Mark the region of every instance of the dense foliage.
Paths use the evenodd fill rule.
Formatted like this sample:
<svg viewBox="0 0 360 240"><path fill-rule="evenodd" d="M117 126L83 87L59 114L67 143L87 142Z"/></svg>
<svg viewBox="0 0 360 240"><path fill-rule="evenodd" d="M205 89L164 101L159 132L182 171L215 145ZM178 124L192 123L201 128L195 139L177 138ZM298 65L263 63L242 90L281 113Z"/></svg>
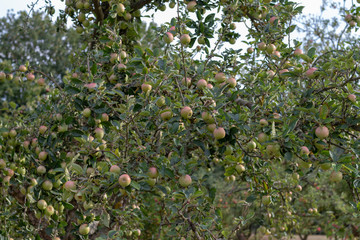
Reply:
<svg viewBox="0 0 360 240"><path fill-rule="evenodd" d="M66 1L66 10L61 12L60 20L71 17L85 45L72 60L72 70L63 79L61 86L47 73L34 73L33 66L3 63L0 75L1 84L12 84L11 75L30 87L39 87L38 79L44 79L49 86L35 98L21 106L14 104L4 110L7 114L2 118L0 159L1 185L0 235L19 239L249 239L252 233L278 238L299 234L304 240L310 233L321 232L329 236L354 237L359 235L359 177L358 166L359 144L358 91L360 50L350 43L323 50L308 46L303 53L300 41L291 41L290 34L295 30L294 17L302 12L302 7L288 0L236 1L229 0L167 1L156 0L118 1ZM178 13L169 23L157 28L150 38L143 38L140 8L163 10L167 7L175 7ZM247 44L249 48L244 52L233 45L239 37L238 26L248 26ZM349 32L356 28L359 21L356 4L344 16Z"/></svg>

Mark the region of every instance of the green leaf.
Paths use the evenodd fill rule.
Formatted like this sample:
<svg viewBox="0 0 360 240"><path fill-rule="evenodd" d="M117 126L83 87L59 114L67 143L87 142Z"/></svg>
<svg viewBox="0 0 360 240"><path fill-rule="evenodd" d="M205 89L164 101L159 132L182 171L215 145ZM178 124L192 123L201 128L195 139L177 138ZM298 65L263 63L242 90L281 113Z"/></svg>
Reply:
<svg viewBox="0 0 360 240"><path fill-rule="evenodd" d="M307 54L308 57L313 58L315 54L316 50L316 49L317 48L313 47L311 48L310 48Z"/></svg>
<svg viewBox="0 0 360 240"><path fill-rule="evenodd" d="M101 215L101 224L102 224L107 227L109 227L110 223L110 217L109 213L105 212Z"/></svg>
<svg viewBox="0 0 360 240"><path fill-rule="evenodd" d="M131 184L130 185L137 190L140 190L140 186L139 183L135 182L136 181L131 181Z"/></svg>

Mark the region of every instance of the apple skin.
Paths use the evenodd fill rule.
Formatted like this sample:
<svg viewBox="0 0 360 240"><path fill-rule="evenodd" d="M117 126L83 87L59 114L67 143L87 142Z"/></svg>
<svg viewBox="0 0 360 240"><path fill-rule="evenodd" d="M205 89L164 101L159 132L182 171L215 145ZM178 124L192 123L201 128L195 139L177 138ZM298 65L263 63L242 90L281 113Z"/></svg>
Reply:
<svg viewBox="0 0 360 240"><path fill-rule="evenodd" d="M268 121L265 119L261 119L259 122L260 126L262 126L263 127L268 126Z"/></svg>
<svg viewBox="0 0 360 240"><path fill-rule="evenodd" d="M356 95L352 94L350 94L346 97L352 102L355 103L356 101Z"/></svg>
<svg viewBox="0 0 360 240"><path fill-rule="evenodd" d="M37 167L37 173L40 174L45 174L46 172L46 168L43 166L41 165Z"/></svg>
<svg viewBox="0 0 360 240"><path fill-rule="evenodd" d="M214 123L210 124L207 125L207 130L212 133L213 133L216 128L216 124Z"/></svg>
<svg viewBox="0 0 360 240"><path fill-rule="evenodd" d="M171 119L172 117L172 112L169 110L165 111L164 112L160 114L160 117L163 119L161 120L167 121Z"/></svg>
<svg viewBox="0 0 360 240"><path fill-rule="evenodd" d="M182 108L180 114L182 118L186 119L190 119L193 113L192 109L190 107L186 106Z"/></svg>
<svg viewBox="0 0 360 240"><path fill-rule="evenodd" d="M266 50L267 46L266 44L267 43L261 42L257 45L259 49L259 50L263 51Z"/></svg>
<svg viewBox="0 0 360 240"><path fill-rule="evenodd" d="M182 84L188 87L191 85L191 78L188 78L187 76L186 80L186 82L184 77L182 80Z"/></svg>
<svg viewBox="0 0 360 240"><path fill-rule="evenodd" d="M82 113L84 117L88 117L87 118L91 116L91 110L89 108L85 108Z"/></svg>
<svg viewBox="0 0 360 240"><path fill-rule="evenodd" d="M90 231L90 226L89 228L88 224L82 224L79 228L79 233L82 235L88 235Z"/></svg>
<svg viewBox="0 0 360 240"><path fill-rule="evenodd" d="M269 54L275 53L273 52L276 50L276 46L273 44L269 44L266 49L266 52Z"/></svg>
<svg viewBox="0 0 360 240"><path fill-rule="evenodd" d="M248 141L247 148L249 151L252 151L256 149L256 143L254 141L250 141L249 143Z"/></svg>
<svg viewBox="0 0 360 240"><path fill-rule="evenodd" d="M154 167L150 167L148 171L148 176L151 178L157 178L158 174L158 172L156 168Z"/></svg>
<svg viewBox="0 0 360 240"><path fill-rule="evenodd" d="M219 127L221 128L216 128L213 132L214 138L218 140L219 139L221 139L225 137L226 133L224 129L225 128Z"/></svg>
<svg viewBox="0 0 360 240"><path fill-rule="evenodd" d="M6 74L4 72L0 72L0 80L2 81L6 79Z"/></svg>
<svg viewBox="0 0 360 240"><path fill-rule="evenodd" d="M121 171L120 167L116 165L113 165L111 166L109 171L113 173L120 174Z"/></svg>
<svg viewBox="0 0 360 240"><path fill-rule="evenodd" d="M331 169L332 167L332 163L322 163L321 165L320 163L320 168L325 171Z"/></svg>
<svg viewBox="0 0 360 240"><path fill-rule="evenodd" d="M341 181L343 177L343 174L339 171L333 171L330 175L330 182L332 182L336 183Z"/></svg>
<svg viewBox="0 0 360 240"><path fill-rule="evenodd" d="M48 155L48 153L44 151L40 152L38 156L39 160L43 161L46 160L46 159Z"/></svg>
<svg viewBox="0 0 360 240"><path fill-rule="evenodd" d="M235 88L237 84L237 83L235 78L231 78L227 79L227 82L231 88Z"/></svg>
<svg viewBox="0 0 360 240"><path fill-rule="evenodd" d="M247 47L247 52L248 54L252 54L254 51L254 49L250 47L248 49Z"/></svg>
<svg viewBox="0 0 360 240"><path fill-rule="evenodd" d="M126 187L130 185L131 181L131 179L129 175L128 174L124 174L120 176L118 182L119 180L119 184L123 187L125 188Z"/></svg>
<svg viewBox="0 0 360 240"><path fill-rule="evenodd" d="M269 20L270 24L274 24L274 22L279 18L275 16L271 17ZM279 23L280 23L279 19L278 22Z"/></svg>
<svg viewBox="0 0 360 240"><path fill-rule="evenodd" d="M141 85L141 88L143 92L147 93L151 91L152 87L150 84L147 84L145 83Z"/></svg>
<svg viewBox="0 0 360 240"><path fill-rule="evenodd" d="M164 42L168 44L170 44L174 39L174 37L172 33L170 32L166 32L164 36L163 37Z"/></svg>
<svg viewBox="0 0 360 240"><path fill-rule="evenodd" d="M44 210L47 206L47 202L44 200L42 199L37 202L37 206L40 210Z"/></svg>
<svg viewBox="0 0 360 240"><path fill-rule="evenodd" d="M17 134L17 133L15 129L11 129L13 130L10 130L9 135L11 138L15 138Z"/></svg>
<svg viewBox="0 0 360 240"><path fill-rule="evenodd" d="M297 185L295 189L295 190L299 192L302 191L302 186L301 185Z"/></svg>
<svg viewBox="0 0 360 240"><path fill-rule="evenodd" d="M300 153L301 155L305 155L308 156L310 152L308 148L306 146L302 146L300 149Z"/></svg>
<svg viewBox="0 0 360 240"><path fill-rule="evenodd" d="M26 72L27 70L26 66L24 65L20 65L19 70L21 72Z"/></svg>
<svg viewBox="0 0 360 240"><path fill-rule="evenodd" d="M329 135L329 131L327 127L325 126L319 126L315 131L315 135L320 139L322 140L323 139L327 138Z"/></svg>
<svg viewBox="0 0 360 240"><path fill-rule="evenodd" d="M52 182L49 180L45 180L42 185L42 188L47 191L48 191L52 190L53 186Z"/></svg>
<svg viewBox="0 0 360 240"><path fill-rule="evenodd" d="M207 81L204 79L200 79L197 83L197 88L202 89L203 89L207 87Z"/></svg>
<svg viewBox="0 0 360 240"><path fill-rule="evenodd" d="M51 205L50 205L46 207L45 210L45 215L49 217L55 213L55 210L53 206Z"/></svg>
<svg viewBox="0 0 360 240"><path fill-rule="evenodd" d="M259 133L257 137L259 142L262 143L266 142L268 138L268 136L264 133Z"/></svg>
<svg viewBox="0 0 360 240"><path fill-rule="evenodd" d="M304 53L303 52L301 49L297 48L296 50L295 48L294 55L296 56L298 56Z"/></svg>
<svg viewBox="0 0 360 240"><path fill-rule="evenodd" d="M281 74L285 73L290 71L287 69L283 69L279 71L279 75L283 75Z"/></svg>
<svg viewBox="0 0 360 240"><path fill-rule="evenodd" d="M104 130L101 128L96 128L95 131L95 135L96 139L100 140L103 139L104 135Z"/></svg>
<svg viewBox="0 0 360 240"><path fill-rule="evenodd" d="M221 73L217 73L215 76L215 79L217 83L221 83L225 81L226 79L226 77L224 73L220 72Z"/></svg>
<svg viewBox="0 0 360 240"><path fill-rule="evenodd" d="M76 183L73 181L68 181L64 183L63 188L68 191L75 190L76 190Z"/></svg>
<svg viewBox="0 0 360 240"><path fill-rule="evenodd" d="M202 112L201 117L202 115L202 119L207 123L210 124L214 123L214 120L211 114L207 112Z"/></svg>
<svg viewBox="0 0 360 240"><path fill-rule="evenodd" d="M190 43L191 39L189 35L187 34L182 34L180 38L180 40L181 44L186 46Z"/></svg>
<svg viewBox="0 0 360 240"><path fill-rule="evenodd" d="M238 173L241 173L245 171L246 170L245 166L241 164L237 164L235 168Z"/></svg>
<svg viewBox="0 0 360 240"><path fill-rule="evenodd" d="M4 159L0 159L0 169L2 169L6 167L6 161L5 163Z"/></svg>
<svg viewBox="0 0 360 240"><path fill-rule="evenodd" d="M310 78L314 76L314 72L317 71L317 68L313 67L309 69L305 72L305 75Z"/></svg>
<svg viewBox="0 0 360 240"><path fill-rule="evenodd" d="M187 10L190 12L195 12L197 3L195 2L197 1L190 1L187 5Z"/></svg>
<svg viewBox="0 0 360 240"><path fill-rule="evenodd" d="M192 181L191 176L187 175L184 175L180 177L179 180L179 184L183 187L189 187L187 186L191 185Z"/></svg>

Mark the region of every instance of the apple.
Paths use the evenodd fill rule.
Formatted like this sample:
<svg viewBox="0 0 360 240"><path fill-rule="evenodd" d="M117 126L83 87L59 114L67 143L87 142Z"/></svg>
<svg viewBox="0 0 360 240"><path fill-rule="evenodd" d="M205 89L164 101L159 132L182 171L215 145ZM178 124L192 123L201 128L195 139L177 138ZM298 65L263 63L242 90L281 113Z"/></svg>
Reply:
<svg viewBox="0 0 360 240"><path fill-rule="evenodd" d="M26 72L27 70L26 66L24 65L20 65L19 70L21 72Z"/></svg>
<svg viewBox="0 0 360 240"><path fill-rule="evenodd" d="M165 105L166 101L165 102L165 98L166 97L162 96L159 98L158 99L156 102L156 104L159 108Z"/></svg>
<svg viewBox="0 0 360 240"><path fill-rule="evenodd" d="M41 165L37 167L37 173L41 175L46 173L46 168L43 166Z"/></svg>
<svg viewBox="0 0 360 240"><path fill-rule="evenodd" d="M333 171L330 175L329 179L330 181L331 182L335 182L333 183L340 182L342 180L343 176L341 172L339 171Z"/></svg>
<svg viewBox="0 0 360 240"><path fill-rule="evenodd" d="M327 138L329 135L329 131L327 127L325 126L319 126L315 131L315 135L320 139L322 140L323 139Z"/></svg>
<svg viewBox="0 0 360 240"><path fill-rule="evenodd" d="M297 48L296 50L295 48L294 55L296 56L298 56L304 53L303 52L301 49Z"/></svg>
<svg viewBox="0 0 360 240"><path fill-rule="evenodd" d="M192 181L191 176L187 175L184 175L180 177L179 180L179 184L183 187L189 187L187 186L191 185Z"/></svg>
<svg viewBox="0 0 360 240"><path fill-rule="evenodd" d="M107 113L103 113L101 116L101 120L102 122L106 122L109 121L109 115Z"/></svg>
<svg viewBox="0 0 360 240"><path fill-rule="evenodd" d="M202 45L205 44L205 37L204 36L200 36L198 39L198 43Z"/></svg>
<svg viewBox="0 0 360 240"><path fill-rule="evenodd" d="M259 123L261 127L269 126L268 125L268 121L265 119L260 119Z"/></svg>
<svg viewBox="0 0 360 240"><path fill-rule="evenodd" d="M308 148L306 146L302 146L300 149L300 153L301 155L305 155L308 156L310 152Z"/></svg>
<svg viewBox="0 0 360 240"><path fill-rule="evenodd" d="M13 130L10 130L9 135L11 138L15 138L17 134L17 133L15 129L11 129Z"/></svg>
<svg viewBox="0 0 360 240"><path fill-rule="evenodd" d="M213 89L213 85L209 83L207 85L208 90L209 89Z"/></svg>
<svg viewBox="0 0 360 240"><path fill-rule="evenodd" d="M224 128L220 127L221 128L216 128L213 132L213 134L215 138L216 139L220 139L224 138L226 134Z"/></svg>
<svg viewBox="0 0 360 240"><path fill-rule="evenodd" d="M116 53L111 53L110 56L110 61L111 63L115 63L115 62L120 60L119 55Z"/></svg>
<svg viewBox="0 0 360 240"><path fill-rule="evenodd" d="M154 167L150 167L148 171L148 176L151 178L157 178L158 174L158 172L156 168Z"/></svg>
<svg viewBox="0 0 360 240"><path fill-rule="evenodd" d="M118 174L120 174L121 171L119 166L115 165L112 165L110 168L110 172Z"/></svg>
<svg viewBox="0 0 360 240"><path fill-rule="evenodd" d="M275 72L271 70L267 71L268 78L269 77L273 77L275 74Z"/></svg>
<svg viewBox="0 0 360 240"><path fill-rule="evenodd" d="M130 185L131 181L131 179L129 175L128 174L124 174L120 176L118 182L119 180L119 184L123 187L126 187Z"/></svg>
<svg viewBox="0 0 360 240"><path fill-rule="evenodd" d="M150 84L147 84L145 83L141 85L141 88L143 92L147 93L151 91L152 87Z"/></svg>
<svg viewBox="0 0 360 240"><path fill-rule="evenodd" d="M48 155L48 153L44 151L43 151L39 153L38 156L39 160L43 161L46 160L46 159Z"/></svg>
<svg viewBox="0 0 360 240"><path fill-rule="evenodd" d="M256 144L252 139L249 143L248 141L247 148L249 151L254 151L252 150L256 149Z"/></svg>
<svg viewBox="0 0 360 240"><path fill-rule="evenodd" d="M278 51L274 51L272 54L272 55L277 57L280 58L281 56L280 52Z"/></svg>
<svg viewBox="0 0 360 240"><path fill-rule="evenodd" d="M202 89L203 89L207 87L207 81L204 79L200 79L197 83L197 88Z"/></svg>
<svg viewBox="0 0 360 240"><path fill-rule="evenodd" d="M76 183L74 181L68 180L70 181L65 182L63 186L64 189L68 191L76 190Z"/></svg>
<svg viewBox="0 0 360 240"><path fill-rule="evenodd" d="M301 185L297 185L295 188L295 190L299 192L302 191L302 186Z"/></svg>
<svg viewBox="0 0 360 240"><path fill-rule="evenodd" d="M270 205L271 201L271 199L269 195L265 195L263 196L262 197L262 203L267 206L268 205Z"/></svg>
<svg viewBox="0 0 360 240"><path fill-rule="evenodd" d="M42 188L47 191L53 190L52 189L53 187L53 183L49 180L45 180L42 185Z"/></svg>
<svg viewBox="0 0 360 240"><path fill-rule="evenodd" d="M170 32L166 32L164 36L163 37L164 42L168 44L169 44L173 41L174 37L172 33Z"/></svg>
<svg viewBox="0 0 360 240"><path fill-rule="evenodd" d="M124 17L125 20L127 21L131 20L132 16L130 13L126 13Z"/></svg>
<svg viewBox="0 0 360 240"><path fill-rule="evenodd" d="M88 117L86 118L90 117L91 113L91 112L90 108L85 108L82 113L84 117Z"/></svg>
<svg viewBox="0 0 360 240"><path fill-rule="evenodd" d="M175 7L176 3L174 2L170 2L169 6L171 9Z"/></svg>
<svg viewBox="0 0 360 240"><path fill-rule="evenodd" d="M0 72L0 80L2 81L6 79L6 74L4 72Z"/></svg>
<svg viewBox="0 0 360 240"><path fill-rule="evenodd" d="M7 74L6 77L7 80L12 80L13 78L13 74Z"/></svg>
<svg viewBox="0 0 360 240"><path fill-rule="evenodd" d="M50 205L46 207L45 210L45 215L49 217L55 213L54 207Z"/></svg>
<svg viewBox="0 0 360 240"><path fill-rule="evenodd" d="M356 22L352 20L352 21L349 22L350 27L355 27L356 26Z"/></svg>
<svg viewBox="0 0 360 240"><path fill-rule="evenodd" d="M235 169L238 173L242 173L243 172L246 170L245 166L241 164L237 164L235 168Z"/></svg>
<svg viewBox="0 0 360 240"><path fill-rule="evenodd" d="M180 114L182 118L187 119L191 118L191 117L193 113L192 109L190 107L186 106L182 108Z"/></svg>
<svg viewBox="0 0 360 240"><path fill-rule="evenodd" d="M279 146L277 145L269 144L266 148L266 152L268 156L273 157L271 156L276 156L278 154L279 150Z"/></svg>
<svg viewBox="0 0 360 240"><path fill-rule="evenodd" d="M350 22L352 19L352 15L348 14L345 16L345 21L348 22Z"/></svg>
<svg viewBox="0 0 360 240"><path fill-rule="evenodd" d="M331 169L332 167L332 163L322 163L321 165L320 163L320 168L325 171Z"/></svg>
<svg viewBox="0 0 360 240"><path fill-rule="evenodd" d="M187 76L186 80L186 82L184 77L182 80L182 84L188 87L190 86L191 82L191 78L188 78Z"/></svg>
<svg viewBox="0 0 360 240"><path fill-rule="evenodd" d="M32 81L35 80L35 75L31 73L28 73L26 76L26 77L28 81Z"/></svg>
<svg viewBox="0 0 360 240"><path fill-rule="evenodd" d="M216 124L214 123L210 124L208 124L207 127L206 127L209 132L213 133L216 128Z"/></svg>
<svg viewBox="0 0 360 240"><path fill-rule="evenodd" d="M230 25L230 29L233 30L237 29L236 28L236 24L235 23L231 23Z"/></svg>
<svg viewBox="0 0 360 240"><path fill-rule="evenodd" d="M104 130L101 128L96 128L94 132L95 132L95 138L99 140L103 139L104 135Z"/></svg>
<svg viewBox="0 0 360 240"><path fill-rule="evenodd" d="M281 76L284 72L285 73L290 71L287 69L283 69L279 71L279 73Z"/></svg>
<svg viewBox="0 0 360 240"><path fill-rule="evenodd" d="M121 16L125 11L125 7L122 3L118 3L120 4L117 4L116 9L118 15Z"/></svg>
<svg viewBox="0 0 360 240"><path fill-rule="evenodd" d="M151 187L155 186L156 182L156 178L149 178L147 181L147 182Z"/></svg>
<svg viewBox="0 0 360 240"><path fill-rule="evenodd" d="M276 49L276 46L273 44L269 44L268 46L267 44L266 51L268 54L272 54Z"/></svg>
<svg viewBox="0 0 360 240"><path fill-rule="evenodd" d="M252 54L254 51L255 50L251 47L250 47L248 48L247 49L247 53Z"/></svg>
<svg viewBox="0 0 360 240"><path fill-rule="evenodd" d="M2 169L6 167L6 163L4 159L0 159L0 169Z"/></svg>
<svg viewBox="0 0 360 240"><path fill-rule="evenodd" d="M314 76L314 72L318 69L314 67L313 67L309 69L305 72L305 74L306 76L311 78L312 77Z"/></svg>
<svg viewBox="0 0 360 240"><path fill-rule="evenodd" d="M133 231L135 236L137 236L137 237L141 235L141 230L139 229L137 229Z"/></svg>
<svg viewBox="0 0 360 240"><path fill-rule="evenodd" d="M300 175L297 173L293 173L292 176L293 180L298 181L300 179Z"/></svg>
<svg viewBox="0 0 360 240"><path fill-rule="evenodd" d="M349 94L347 97L350 101L354 103L355 101L356 103L356 95L352 94Z"/></svg>
<svg viewBox="0 0 360 240"><path fill-rule="evenodd" d="M90 226L89 228L88 224L82 224L79 228L79 233L82 235L88 235L90 231Z"/></svg>
<svg viewBox="0 0 360 240"><path fill-rule="evenodd" d="M226 77L224 73L220 72L221 73L217 73L215 76L215 79L217 83L221 83L225 81L226 79Z"/></svg>
<svg viewBox="0 0 360 240"><path fill-rule="evenodd" d="M279 18L275 16L271 17L269 20L270 24L274 24L274 22ZM279 19L278 21L278 25L280 23Z"/></svg>
<svg viewBox="0 0 360 240"><path fill-rule="evenodd" d="M202 115L202 118L205 122L209 124L214 123L214 120L211 114L207 112L202 112L201 117Z"/></svg>
<svg viewBox="0 0 360 240"><path fill-rule="evenodd" d="M236 79L234 78L229 78L228 80L227 78L227 83L228 83L230 87L235 88L237 84Z"/></svg>
<svg viewBox="0 0 360 240"><path fill-rule="evenodd" d="M260 51L261 50L263 50L261 51L266 50L267 46L266 43L262 42L261 42L257 45Z"/></svg>
<svg viewBox="0 0 360 240"><path fill-rule="evenodd" d="M187 5L187 10L190 12L194 12L196 9L196 5L197 5L196 1L190 1Z"/></svg>
<svg viewBox="0 0 360 240"><path fill-rule="evenodd" d="M259 133L257 137L259 142L262 143L266 142L268 138L268 136L264 133Z"/></svg>
<svg viewBox="0 0 360 240"><path fill-rule="evenodd" d="M37 206L40 210L44 210L47 206L47 202L44 200L42 199L37 202Z"/></svg>
<svg viewBox="0 0 360 240"><path fill-rule="evenodd" d="M12 177L14 174L14 170L9 168L5 169L5 174L8 176Z"/></svg>
<svg viewBox="0 0 360 240"><path fill-rule="evenodd" d="M167 121L171 119L172 117L172 113L170 109L168 109L166 110L160 114L160 117L163 119L161 120Z"/></svg>
<svg viewBox="0 0 360 240"><path fill-rule="evenodd" d="M181 44L186 46L190 43L191 39L189 35L187 34L182 34L180 38L180 40Z"/></svg>

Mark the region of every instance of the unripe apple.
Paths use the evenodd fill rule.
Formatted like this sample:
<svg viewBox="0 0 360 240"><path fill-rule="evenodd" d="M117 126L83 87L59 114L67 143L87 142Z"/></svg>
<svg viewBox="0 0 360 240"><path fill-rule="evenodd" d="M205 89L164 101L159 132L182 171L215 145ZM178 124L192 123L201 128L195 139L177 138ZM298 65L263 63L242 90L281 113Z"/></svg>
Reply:
<svg viewBox="0 0 360 240"><path fill-rule="evenodd" d="M159 108L165 105L166 101L165 102L165 98L166 97L162 96L159 98L158 99L156 102L156 104Z"/></svg>
<svg viewBox="0 0 360 240"><path fill-rule="evenodd" d="M184 175L180 177L179 180L179 184L183 187L189 187L187 186L191 185L192 181L191 176L187 175Z"/></svg>
<svg viewBox="0 0 360 240"><path fill-rule="evenodd" d="M43 151L39 153L38 156L39 160L43 161L46 160L46 159L48 155L48 153L44 151Z"/></svg>
<svg viewBox="0 0 360 240"><path fill-rule="evenodd" d="M190 1L187 5L187 10L190 12L194 12L196 9L196 5L197 5L196 1Z"/></svg>
<svg viewBox="0 0 360 240"><path fill-rule="evenodd" d="M297 48L296 50L295 48L294 55L296 56L298 56L304 53L303 52L301 49Z"/></svg>
<svg viewBox="0 0 360 240"><path fill-rule="evenodd" d="M200 36L198 39L198 43L202 45L205 44L205 37L204 36Z"/></svg>
<svg viewBox="0 0 360 240"><path fill-rule="evenodd" d="M333 171L330 175L330 182L336 182L334 183L339 182L342 180L343 176L341 172L339 171Z"/></svg>
<svg viewBox="0 0 360 240"><path fill-rule="evenodd" d="M202 118L205 122L209 124L214 123L214 120L211 114L207 112L202 112L201 117L202 115Z"/></svg>
<svg viewBox="0 0 360 240"><path fill-rule="evenodd" d="M262 197L262 203L267 206L268 205L270 205L271 201L271 199L269 195L265 195L263 196Z"/></svg>
<svg viewBox="0 0 360 240"><path fill-rule="evenodd" d="M149 178L148 180L147 178L147 182L151 187L155 186L156 182L156 178Z"/></svg>
<svg viewBox="0 0 360 240"><path fill-rule="evenodd" d="M272 54L272 55L277 57L280 58L281 56L280 52L278 51L274 51Z"/></svg>
<svg viewBox="0 0 360 240"><path fill-rule="evenodd" d="M332 167L332 163L322 163L321 165L320 163L320 168L325 171L331 169Z"/></svg>
<svg viewBox="0 0 360 240"><path fill-rule="evenodd" d="M12 177L14 174L14 170L9 168L7 169L5 169L5 174L8 176Z"/></svg>
<svg viewBox="0 0 360 240"><path fill-rule="evenodd" d="M170 2L169 6L171 9L175 7L176 3L174 2Z"/></svg>
<svg viewBox="0 0 360 240"><path fill-rule="evenodd" d="M268 156L273 157L271 156L276 156L278 154L279 148L277 145L273 145L271 144L266 147L266 152Z"/></svg>
<svg viewBox="0 0 360 240"><path fill-rule="evenodd" d="M248 141L247 148L249 151L254 151L252 150L256 149L256 143L254 141L250 141L249 143Z"/></svg>
<svg viewBox="0 0 360 240"><path fill-rule="evenodd" d="M224 73L220 72L221 73L217 73L215 76L215 79L217 83L221 83L225 81L226 79L226 77Z"/></svg>
<svg viewBox="0 0 360 240"><path fill-rule="evenodd" d="M53 186L52 182L49 180L45 180L42 185L42 188L47 191L48 191L52 190Z"/></svg>
<svg viewBox="0 0 360 240"><path fill-rule="evenodd" d="M226 82L230 85L229 86L233 88L236 87L237 83L235 78L230 78L226 80L228 81Z"/></svg>
<svg viewBox="0 0 360 240"><path fill-rule="evenodd" d="M207 130L212 133L213 133L216 128L216 124L212 123L214 124L208 124L207 126Z"/></svg>
<svg viewBox="0 0 360 240"><path fill-rule="evenodd" d="M322 140L323 139L327 138L329 135L329 131L327 127L325 126L319 126L315 131L316 136L320 139Z"/></svg>
<svg viewBox="0 0 360 240"><path fill-rule="evenodd" d="M182 108L180 114L182 118L187 119L191 118L191 117L193 113L192 109L190 107L186 106Z"/></svg>
<svg viewBox="0 0 360 240"><path fill-rule="evenodd" d="M95 169L90 167L88 169L87 167L86 173L88 176L94 173L95 173Z"/></svg>
<svg viewBox="0 0 360 240"><path fill-rule="evenodd" d="M79 228L79 233L82 235L88 235L90 231L90 226L89 228L88 224L82 224Z"/></svg>
<svg viewBox="0 0 360 240"><path fill-rule="evenodd" d="M268 126L268 121L265 119L261 119L259 122L260 126L262 126L263 127Z"/></svg>
<svg viewBox="0 0 360 240"><path fill-rule="evenodd" d="M44 210L47 206L47 202L44 200L42 199L37 202L37 206L40 210Z"/></svg>
<svg viewBox="0 0 360 240"><path fill-rule="evenodd" d="M309 155L310 151L309 150L306 146L302 146L300 149L300 154L303 155L307 155L305 156Z"/></svg>
<svg viewBox="0 0 360 240"><path fill-rule="evenodd" d="M130 13L126 13L124 17L125 20L127 21L131 20L132 16Z"/></svg>
<svg viewBox="0 0 360 240"><path fill-rule="evenodd" d="M12 138L16 137L17 133L15 129L12 129L11 131L10 129L9 136Z"/></svg>
<svg viewBox="0 0 360 240"><path fill-rule="evenodd" d="M99 140L103 139L104 135L104 130L101 128L96 128L95 131L95 138Z"/></svg>
<svg viewBox="0 0 360 240"><path fill-rule="evenodd" d="M305 75L308 77L313 77L314 76L314 72L318 69L314 67L313 67L309 69L305 72Z"/></svg>
<svg viewBox="0 0 360 240"><path fill-rule="evenodd" d="M257 45L259 49L259 50L264 51L262 50L266 50L267 46L266 43L262 42L261 42Z"/></svg>
<svg viewBox="0 0 360 240"><path fill-rule="evenodd" d="M151 91L152 87L150 84L147 84L145 83L141 85L141 88L143 92L147 93Z"/></svg>
<svg viewBox="0 0 360 240"><path fill-rule="evenodd" d="M137 229L133 231L134 235L138 237L139 236L141 235L141 230L139 229Z"/></svg>
<svg viewBox="0 0 360 240"><path fill-rule="evenodd" d="M37 167L37 173L41 175L46 173L46 168L43 166L41 165Z"/></svg>
<svg viewBox="0 0 360 240"><path fill-rule="evenodd" d="M180 38L180 40L181 44L186 46L190 43L191 39L189 35L187 34L182 34Z"/></svg>
<svg viewBox="0 0 360 240"><path fill-rule="evenodd" d="M226 133L224 129L225 128L219 127L221 128L216 128L213 132L214 138L217 139L221 139L225 137Z"/></svg>
<svg viewBox="0 0 360 240"><path fill-rule="evenodd" d="M163 119L161 120L167 121L171 119L172 117L172 113L169 109L165 111L160 114L160 117Z"/></svg>
<svg viewBox="0 0 360 240"><path fill-rule="evenodd" d="M148 176L151 178L157 178L158 174L158 172L156 168L154 167L150 167L148 171Z"/></svg>
<svg viewBox="0 0 360 240"><path fill-rule="evenodd" d="M261 143L263 143L267 141L268 137L265 133L259 133L257 139L258 137L258 141Z"/></svg>
<svg viewBox="0 0 360 240"><path fill-rule="evenodd" d="M356 102L356 95L352 94L350 94L346 97L352 102Z"/></svg>
<svg viewBox="0 0 360 240"><path fill-rule="evenodd" d="M237 164L235 168L238 173L241 173L245 171L246 170L245 166L241 164Z"/></svg>
<svg viewBox="0 0 360 240"><path fill-rule="evenodd" d="M20 65L19 70L19 71L24 72L28 71L27 70L26 66L24 65Z"/></svg>
<svg viewBox="0 0 360 240"><path fill-rule="evenodd" d="M118 180L120 185L123 187L126 187L130 185L131 181L131 179L129 175L128 174L124 174L120 176Z"/></svg>
<svg viewBox="0 0 360 240"><path fill-rule="evenodd" d="M204 79L200 79L197 83L197 88L202 89L203 89L207 87L207 81Z"/></svg>
<svg viewBox="0 0 360 240"><path fill-rule="evenodd" d="M73 181L68 181L64 183L63 188L68 191L76 190L76 183Z"/></svg>
<svg viewBox="0 0 360 240"><path fill-rule="evenodd" d="M85 108L82 113L84 117L90 117L91 113L91 112L90 108Z"/></svg>
<svg viewBox="0 0 360 240"><path fill-rule="evenodd" d="M116 10L118 15L120 16L125 12L125 8L123 4L122 3L118 3L120 4L117 4L117 6Z"/></svg>
<svg viewBox="0 0 360 240"><path fill-rule="evenodd" d="M46 207L45 210L45 215L49 217L54 214L55 211L53 206L50 205Z"/></svg>
<svg viewBox="0 0 360 240"><path fill-rule="evenodd" d="M110 168L110 172L118 174L120 174L121 171L119 166L115 165L112 165Z"/></svg>
<svg viewBox="0 0 360 240"><path fill-rule="evenodd" d="M266 52L269 54L271 54L276 50L276 46L273 44L269 44L266 48Z"/></svg>
<svg viewBox="0 0 360 240"><path fill-rule="evenodd" d="M174 38L172 33L170 32L166 32L164 36L163 37L164 42L168 44L170 44L173 40Z"/></svg>

